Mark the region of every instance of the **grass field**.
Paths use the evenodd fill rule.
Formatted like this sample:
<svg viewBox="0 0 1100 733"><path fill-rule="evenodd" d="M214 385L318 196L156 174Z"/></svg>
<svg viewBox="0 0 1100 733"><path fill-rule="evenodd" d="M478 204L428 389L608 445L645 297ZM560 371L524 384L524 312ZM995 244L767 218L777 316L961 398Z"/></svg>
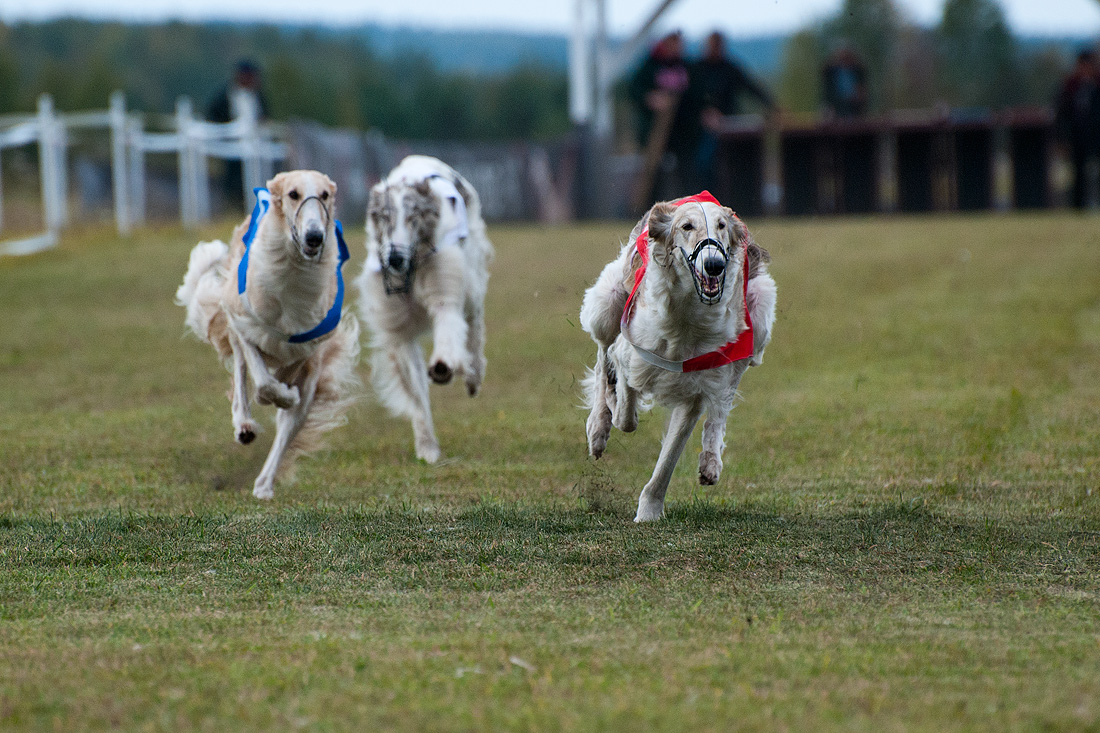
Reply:
<svg viewBox="0 0 1100 733"><path fill-rule="evenodd" d="M107 229L68 236L57 251L0 265L0 729L253 730L489 730L821 730L1100 730L1100 221L1067 215L747 222L772 253L780 297L776 333L762 368L749 371L729 426L725 471L717 487L695 486L697 433L670 486L667 520L647 527L631 523L636 496L655 463L663 413L645 415L637 435L615 433L601 462L587 459L577 381L595 351L576 320L583 289L613 255L630 225L490 228L498 253L488 302L489 372L482 397L469 401L458 386L432 389L445 463L432 468L414 461L410 429L368 399L270 504L249 495L274 427L248 448L231 443L226 375L207 346L182 337L183 312L170 302L196 236L168 228L121 241ZM354 273L363 238L353 235ZM229 224L202 233L223 237Z"/></svg>

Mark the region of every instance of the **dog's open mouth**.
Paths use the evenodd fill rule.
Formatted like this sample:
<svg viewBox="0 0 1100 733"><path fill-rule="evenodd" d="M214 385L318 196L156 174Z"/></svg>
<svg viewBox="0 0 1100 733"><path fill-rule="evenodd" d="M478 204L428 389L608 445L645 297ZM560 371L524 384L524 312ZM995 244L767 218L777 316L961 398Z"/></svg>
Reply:
<svg viewBox="0 0 1100 733"><path fill-rule="evenodd" d="M700 294L705 300L710 301L716 300L721 296L724 280L724 272L722 276L711 276L701 273L696 273Z"/></svg>

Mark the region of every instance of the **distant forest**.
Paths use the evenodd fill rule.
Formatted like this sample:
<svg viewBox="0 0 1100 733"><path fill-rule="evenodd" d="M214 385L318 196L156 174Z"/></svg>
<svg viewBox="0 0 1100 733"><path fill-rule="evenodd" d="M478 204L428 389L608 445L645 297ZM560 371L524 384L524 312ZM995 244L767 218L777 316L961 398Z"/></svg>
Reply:
<svg viewBox="0 0 1100 733"><path fill-rule="evenodd" d="M226 84L238 59L249 58L262 68L266 95L273 119L308 118L333 126L377 129L388 136L403 139L475 140L553 139L569 131L564 36L363 27L336 29L238 24L128 24L68 19L0 26L0 114L31 111L40 92L52 93L60 110L103 109L112 89L124 89L131 109L170 114L179 95L191 96L199 111ZM730 48L773 88L781 106L791 112L813 113L820 108L820 70L827 56L841 44L854 48L868 65L872 111L939 106L993 108L1049 104L1075 50L1085 42L1073 39L1018 39L1011 34L996 0L945 0L942 20L930 28L909 23L892 0L846 0L836 14L784 38L732 40ZM629 138L630 110L622 94L618 102L620 139Z"/></svg>
<svg viewBox="0 0 1100 733"><path fill-rule="evenodd" d="M566 73L537 60L521 60L506 72L479 75L465 70L443 70L430 56L402 50L384 58L372 50L362 36L349 31L234 24L188 24L138 25L68 19L41 23L0 26L0 114L33 111L39 93L50 92L60 110L103 109L112 90L125 90L129 108L150 112L171 112L179 95L192 97L199 111L227 83L238 60L248 58L262 68L265 93L273 119L307 118L332 126L379 129L386 135L408 139L543 139L557 137L569 129Z"/></svg>

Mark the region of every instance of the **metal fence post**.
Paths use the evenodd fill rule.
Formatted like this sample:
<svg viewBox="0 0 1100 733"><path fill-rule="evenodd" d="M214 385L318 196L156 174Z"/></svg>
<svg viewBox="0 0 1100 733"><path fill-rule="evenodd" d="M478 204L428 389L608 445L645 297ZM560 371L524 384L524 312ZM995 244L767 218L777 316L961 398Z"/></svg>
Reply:
<svg viewBox="0 0 1100 733"><path fill-rule="evenodd" d="M142 130L142 122L140 118L132 118L127 120L127 138L129 142L128 175L130 189L129 194L129 213L131 225L136 226L145 224L145 174L144 151L141 138Z"/></svg>
<svg viewBox="0 0 1100 733"><path fill-rule="evenodd" d="M182 96L177 100L176 115L176 126L179 137L178 166L180 211L182 224L189 229L198 225L198 205L196 191L196 173L194 169L194 146L196 142L192 121L193 117L192 101L188 98Z"/></svg>
<svg viewBox="0 0 1100 733"><path fill-rule="evenodd" d="M59 154L59 147L64 143L54 111L52 96L43 93L38 99L38 112L40 159L40 169L43 209L46 226L50 232L57 232L65 223L64 201L65 182L62 170L65 161Z"/></svg>
<svg viewBox="0 0 1100 733"><path fill-rule="evenodd" d="M261 165L259 158L259 123L258 114L259 110L257 105L242 105L244 114L236 120L240 126L242 161L242 172L244 200L246 204L251 200L253 188L263 185Z"/></svg>
<svg viewBox="0 0 1100 733"><path fill-rule="evenodd" d="M117 228L120 235L129 235L132 230L132 220L130 210L130 191L128 177L127 154L127 122L124 92L114 91L110 98L110 128L112 159L111 165L114 207Z"/></svg>

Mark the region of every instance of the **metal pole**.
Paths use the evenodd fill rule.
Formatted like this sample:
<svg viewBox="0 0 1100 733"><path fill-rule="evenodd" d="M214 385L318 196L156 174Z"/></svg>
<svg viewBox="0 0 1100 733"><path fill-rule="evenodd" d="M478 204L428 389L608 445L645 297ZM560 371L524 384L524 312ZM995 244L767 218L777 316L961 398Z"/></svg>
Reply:
<svg viewBox="0 0 1100 733"><path fill-rule="evenodd" d="M127 173L127 124L124 92L115 90L110 96L110 120L112 163L112 180L116 225L120 235L126 236L132 232L129 196L130 191Z"/></svg>
<svg viewBox="0 0 1100 733"><path fill-rule="evenodd" d="M259 112L258 105L242 105L244 113L239 119L242 124L241 136L242 156L242 174L244 189L243 193L246 204L251 200L253 188L263 185L259 154Z"/></svg>
<svg viewBox="0 0 1100 733"><path fill-rule="evenodd" d="M181 97L177 100L176 113L176 127L179 138L178 167L180 214L183 225L188 228L193 228L198 224L197 219L192 148L193 143L192 132L192 104L190 98Z"/></svg>
<svg viewBox="0 0 1100 733"><path fill-rule="evenodd" d="M589 0L575 0L573 31L570 39L569 52L569 93L570 115L572 122L579 125L586 124L592 116L591 49L587 26L585 9Z"/></svg>
<svg viewBox="0 0 1100 733"><path fill-rule="evenodd" d="M144 152L141 139L142 133L142 124L140 118L135 118L127 120L129 147L129 164L130 200L131 204L129 213L132 225L143 225L145 221L145 185Z"/></svg>
<svg viewBox="0 0 1100 733"><path fill-rule="evenodd" d="M47 94L41 94L38 100L38 116L40 159L40 170L43 216L48 231L53 232L60 228L61 220L57 195L58 191L56 149L54 138L56 133L52 97Z"/></svg>

